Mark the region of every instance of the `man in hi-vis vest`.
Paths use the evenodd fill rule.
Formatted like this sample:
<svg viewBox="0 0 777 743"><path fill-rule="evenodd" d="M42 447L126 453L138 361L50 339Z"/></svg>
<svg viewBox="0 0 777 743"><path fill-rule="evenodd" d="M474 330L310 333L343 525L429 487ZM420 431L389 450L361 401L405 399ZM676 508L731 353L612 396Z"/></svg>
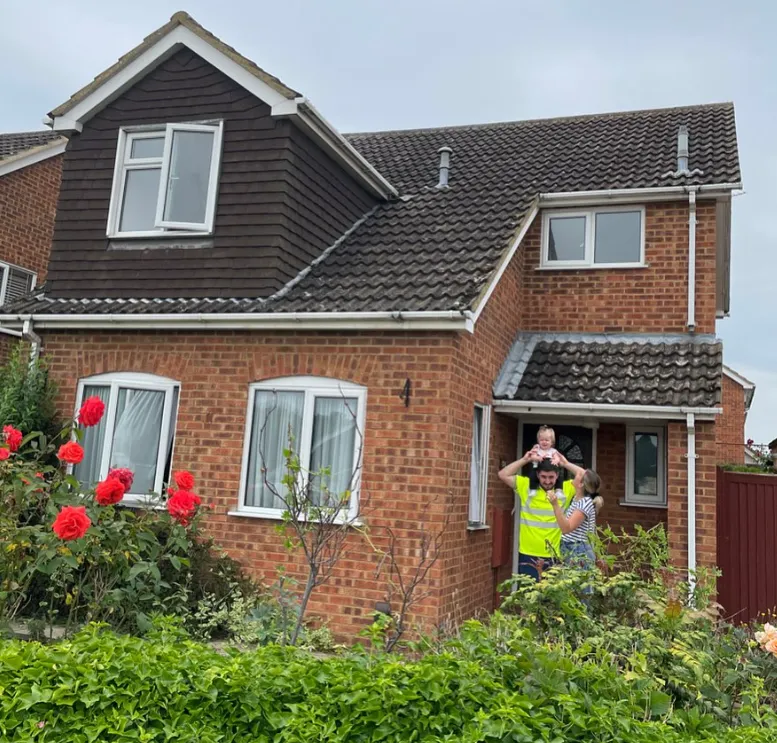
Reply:
<svg viewBox="0 0 777 743"><path fill-rule="evenodd" d="M520 459L504 467L499 473L500 479L514 490L516 497L516 518L520 518L519 535L519 561L518 572L539 580L543 568L550 567L558 558L562 534L555 517L553 507L546 494L555 491L561 508L565 511L575 496L575 487L572 480L565 481L561 488L557 488L558 466L566 468L574 475L584 470L570 462L557 451L552 460L542 459L537 452L529 451ZM516 474L527 464L536 461L539 489L530 489L530 478Z"/></svg>

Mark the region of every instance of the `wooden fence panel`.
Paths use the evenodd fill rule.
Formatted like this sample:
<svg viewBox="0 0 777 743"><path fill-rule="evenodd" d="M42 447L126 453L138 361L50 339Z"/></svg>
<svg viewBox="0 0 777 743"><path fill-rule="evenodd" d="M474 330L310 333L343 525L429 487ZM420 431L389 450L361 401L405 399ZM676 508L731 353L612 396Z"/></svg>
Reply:
<svg viewBox="0 0 777 743"><path fill-rule="evenodd" d="M724 608L726 617L738 622L747 622L769 612L777 613L777 477L773 476L717 470L717 536L718 566L722 572L718 585L718 599Z"/></svg>

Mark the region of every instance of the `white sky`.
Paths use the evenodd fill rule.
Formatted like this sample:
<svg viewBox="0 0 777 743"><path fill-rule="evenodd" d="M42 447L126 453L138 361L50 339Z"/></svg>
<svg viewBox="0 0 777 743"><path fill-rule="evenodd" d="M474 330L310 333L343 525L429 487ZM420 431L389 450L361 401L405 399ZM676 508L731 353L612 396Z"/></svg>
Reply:
<svg viewBox="0 0 777 743"><path fill-rule="evenodd" d="M292 87L306 94L333 124L343 132L478 123L734 100L745 193L734 200L732 260L732 316L718 323L718 333L724 341L726 363L756 383L757 389L746 433L760 443L777 437L777 327L773 286L777 275L777 228L773 225L777 166L777 50L774 45L777 3L755 0L733 3L722 0L652 0L648 3L599 0L286 0L282 3L251 0L190 0L186 6L164 0L135 0L131 4L89 0L0 0L0 131L40 129L42 117L182 8L208 29Z"/></svg>

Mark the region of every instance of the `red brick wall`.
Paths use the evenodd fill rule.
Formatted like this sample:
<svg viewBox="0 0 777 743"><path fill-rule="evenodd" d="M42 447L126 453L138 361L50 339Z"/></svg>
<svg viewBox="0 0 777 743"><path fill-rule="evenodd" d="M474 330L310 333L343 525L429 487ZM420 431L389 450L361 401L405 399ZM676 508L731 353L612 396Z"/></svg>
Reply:
<svg viewBox="0 0 777 743"><path fill-rule="evenodd" d="M715 428L716 435L717 457L716 461L720 464L744 464L745 458L744 450L745 436L745 391L743 387L725 374L722 377L722 413L717 420Z"/></svg>
<svg viewBox="0 0 777 743"><path fill-rule="evenodd" d="M696 422L696 504L697 566L712 567L716 564L716 458L715 424L711 422ZM688 504L687 455L687 430L684 422L673 422L668 425L667 443L668 457L668 530L671 559L680 568L687 567L688 550L687 511Z"/></svg>
<svg viewBox="0 0 777 743"><path fill-rule="evenodd" d="M449 512L451 519L444 566L445 582L441 613L443 621L457 622L482 610L487 611L493 608L496 583L509 577L510 569L492 570L491 562L493 530L467 531L470 478L470 465L474 403L490 403L492 396L492 385L514 340L519 324L520 309L520 262L514 259L507 268L478 321L475 334L456 336L452 372L450 404L450 451L452 500ZM492 507L508 508L512 506L513 494L497 477L501 461L513 461L516 453L517 420L494 414L492 418L489 458L487 507L487 522L493 527Z"/></svg>
<svg viewBox="0 0 777 743"><path fill-rule="evenodd" d="M542 215L538 215L526 236L520 255L523 267L523 284L519 298L524 308L520 322L524 330L567 332L687 332L688 202L668 202L646 205L646 268L565 270L539 270ZM696 332L713 334L715 326L715 203L702 200L697 206L696 266L697 288L696 313Z"/></svg>
<svg viewBox="0 0 777 743"><path fill-rule="evenodd" d="M597 432L597 451L596 470L602 479L602 495L604 499L604 505L598 516L598 523L602 525L607 524L618 533L624 529L630 532L636 522L646 528L667 522L667 509L620 505L626 493L626 424L614 423L601 423Z"/></svg>
<svg viewBox="0 0 777 743"><path fill-rule="evenodd" d="M197 479L199 494L216 509L207 519L209 530L216 540L257 575L271 583L276 577L276 565L285 565L290 574L299 576L299 561L285 553L273 521L226 515L237 507L248 388L251 382L288 375L318 375L355 382L368 387L362 496L369 501L365 515L373 541L384 544L386 525L398 532L405 568L414 566L421 507L431 502L430 529L439 528L452 495L449 485L452 461L450 390L453 334L355 333L347 337L330 334L171 333L47 332L44 337L45 355L51 359L51 372L61 390L61 410L72 411L78 378L115 371L147 372L174 378L182 383L173 467L190 469ZM363 539L355 538L330 583L321 588L311 606L313 614L329 615L332 629L340 636L353 636L368 623L376 602L384 600L386 586L374 577L376 556ZM431 625L438 623L442 561L430 575L429 596L417 609L415 620ZM406 408L399 395L408 376L413 382L410 408Z"/></svg>
<svg viewBox="0 0 777 743"><path fill-rule="evenodd" d="M36 272L38 286L45 281L53 232L53 228L60 183L62 155L58 155L0 177L0 260L5 261Z"/></svg>

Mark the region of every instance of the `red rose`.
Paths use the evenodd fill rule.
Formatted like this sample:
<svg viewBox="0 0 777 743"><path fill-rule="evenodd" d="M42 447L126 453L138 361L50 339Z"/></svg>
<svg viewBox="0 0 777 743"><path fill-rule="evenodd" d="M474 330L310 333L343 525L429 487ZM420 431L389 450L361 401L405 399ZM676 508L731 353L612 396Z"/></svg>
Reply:
<svg viewBox="0 0 777 743"><path fill-rule="evenodd" d="M60 447L56 456L63 462L74 464L80 463L83 459L84 455L84 451L81 445L75 442L68 442Z"/></svg>
<svg viewBox="0 0 777 743"><path fill-rule="evenodd" d="M129 468L115 468L108 471L107 479L117 479L123 484L125 493L130 491L134 480L134 474Z"/></svg>
<svg viewBox="0 0 777 743"><path fill-rule="evenodd" d="M114 504L121 501L125 493L125 487L122 481L117 478L109 478L97 484L95 489L96 501L101 505L105 506Z"/></svg>
<svg viewBox="0 0 777 743"><path fill-rule="evenodd" d="M85 399L78 413L78 420L81 425L86 427L90 427L98 424L102 418L105 410L105 406L102 400L98 396L93 396Z"/></svg>
<svg viewBox="0 0 777 743"><path fill-rule="evenodd" d="M168 511L175 520L184 526L187 526L194 515L197 508L201 503L200 497L193 493L184 490L175 491L168 499L167 504Z"/></svg>
<svg viewBox="0 0 777 743"><path fill-rule="evenodd" d="M7 460L10 456L10 451L7 447L4 447L0 448L0 461L2 461Z"/></svg>
<svg viewBox="0 0 777 743"><path fill-rule="evenodd" d="M185 491L191 491L194 486L195 482L193 475L187 471L179 471L174 473L174 480L179 488Z"/></svg>
<svg viewBox="0 0 777 743"><path fill-rule="evenodd" d="M74 540L83 537L91 525L91 521L87 515L84 506L65 506L58 514L52 526L54 532L63 540Z"/></svg>
<svg viewBox="0 0 777 743"><path fill-rule="evenodd" d="M22 432L10 425L5 425L3 431L5 440L8 445L10 452L16 452L21 444L23 437Z"/></svg>

